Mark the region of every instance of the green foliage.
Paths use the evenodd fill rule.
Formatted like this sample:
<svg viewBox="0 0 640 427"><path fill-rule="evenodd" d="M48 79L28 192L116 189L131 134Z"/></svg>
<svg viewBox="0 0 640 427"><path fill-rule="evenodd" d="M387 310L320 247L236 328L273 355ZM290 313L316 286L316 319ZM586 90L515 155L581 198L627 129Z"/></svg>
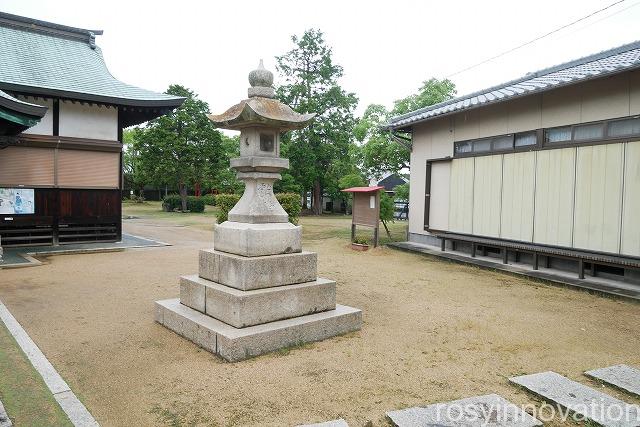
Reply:
<svg viewBox="0 0 640 427"><path fill-rule="evenodd" d="M356 173L352 173L344 176L339 180L339 186L341 190L344 189L353 187L366 186L367 184L365 180L361 174Z"/></svg>
<svg viewBox="0 0 640 427"><path fill-rule="evenodd" d="M452 98L456 92L454 83L447 79L440 80L433 78L423 82L417 93L396 101L393 108L389 111L382 105L376 104L369 105L363 115L354 128L354 134L357 140L363 143L362 150L363 168L369 176L379 176L386 172L396 173L405 168L409 168L410 151L408 143L402 144L392 138L390 132L379 129L392 117L435 104Z"/></svg>
<svg viewBox="0 0 640 427"><path fill-rule="evenodd" d="M241 196L236 194L219 194L215 196L215 203L219 210L216 216L218 225L228 220L228 213L235 205L239 201Z"/></svg>
<svg viewBox="0 0 640 427"><path fill-rule="evenodd" d="M406 201L410 201L409 200L410 185L408 181L407 183L396 186L393 188L394 194L396 200Z"/></svg>
<svg viewBox="0 0 640 427"><path fill-rule="evenodd" d="M171 194L163 197L163 209L168 212L172 212L178 210L182 210L182 199L180 195L175 194ZM191 196L187 196L186 200L187 204L187 211L196 213L200 213L204 212L205 206L205 202L201 197Z"/></svg>
<svg viewBox="0 0 640 427"><path fill-rule="evenodd" d="M283 179L275 182L274 187L274 193L294 193L301 194L303 190L302 187L290 173L285 172L281 174Z"/></svg>
<svg viewBox="0 0 640 427"><path fill-rule="evenodd" d="M292 36L293 49L283 55L276 57L277 69L280 73L283 84L277 88L277 98L300 113L317 113L314 121L308 128L285 134L282 140L282 155L289 158L291 166L290 174L303 191L312 190L314 203L313 208L316 215L321 213L321 195L325 192L329 194L338 192L338 179L347 173L351 173L355 162L351 157L353 153L353 128L355 121L353 113L358 101L354 93L347 92L337 83L343 74L343 67L333 62L331 47L326 45L322 32L316 29L309 29L300 37ZM289 186L286 190L290 191L294 188ZM281 186L289 183L283 182Z"/></svg>
<svg viewBox="0 0 640 427"><path fill-rule="evenodd" d="M276 193L276 198L282 206L289 216L289 221L297 225L301 209L301 196L296 193ZM215 196L215 202L219 210L216 217L218 224L228 220L228 213L235 205L239 200L241 196L234 194L220 194Z"/></svg>
<svg viewBox="0 0 640 427"><path fill-rule="evenodd" d="M215 206L215 196L212 194L205 194L200 197L204 204L210 206Z"/></svg>
<svg viewBox="0 0 640 427"><path fill-rule="evenodd" d="M380 220L384 222L393 220L394 208L394 201L390 196L383 192L380 192Z"/></svg>
<svg viewBox="0 0 640 427"><path fill-rule="evenodd" d="M176 185L180 190L183 209L187 207L187 185L206 184L228 166L221 134L215 129L207 116L209 108L207 103L199 99L195 93L181 85L171 85L165 93L186 98L182 106L170 113L150 121L145 127L134 129L132 134L131 153L135 160L131 162L136 173L143 177L146 183L158 185Z"/></svg>
<svg viewBox="0 0 640 427"><path fill-rule="evenodd" d="M357 236L353 238L353 243L363 245L369 245L369 239Z"/></svg>
<svg viewBox="0 0 640 427"><path fill-rule="evenodd" d="M301 212L302 207L301 202L301 196L297 193L277 193L276 198L281 205L287 213L289 217L289 221L294 224L298 225L299 216Z"/></svg>

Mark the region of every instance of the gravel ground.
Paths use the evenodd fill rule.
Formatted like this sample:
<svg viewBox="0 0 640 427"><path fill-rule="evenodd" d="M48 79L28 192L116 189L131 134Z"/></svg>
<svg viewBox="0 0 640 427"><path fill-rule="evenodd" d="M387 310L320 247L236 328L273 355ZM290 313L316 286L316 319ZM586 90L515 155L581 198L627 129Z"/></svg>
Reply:
<svg viewBox="0 0 640 427"><path fill-rule="evenodd" d="M177 226L168 220L153 218L125 220L126 232L167 242L175 246L110 253L50 257L44 266L0 271L0 297L103 426L162 425L261 425L285 426L344 417L351 426L386 425L384 411L495 392L517 404L536 403L531 396L507 383L508 376L552 370L589 385L596 385L581 375L583 371L619 363L640 365L640 312L638 304L552 286L513 276L382 248L362 253L348 249L341 230L348 230L349 219L302 218L306 248L319 253L319 274L338 281L338 302L363 309L364 325L360 332L234 364L224 362L153 322L153 301L178 296L178 276L197 272L198 249L211 246L211 227L199 225ZM635 403L639 402L607 387L609 393Z"/></svg>

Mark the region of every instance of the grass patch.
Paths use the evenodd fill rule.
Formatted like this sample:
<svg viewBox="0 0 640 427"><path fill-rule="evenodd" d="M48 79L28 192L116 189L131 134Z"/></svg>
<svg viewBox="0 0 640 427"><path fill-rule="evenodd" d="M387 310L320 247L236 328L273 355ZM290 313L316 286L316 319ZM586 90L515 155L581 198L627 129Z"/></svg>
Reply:
<svg viewBox="0 0 640 427"><path fill-rule="evenodd" d="M9 417L15 426L73 426L57 403L40 376L34 368L4 325L0 322L0 398Z"/></svg>

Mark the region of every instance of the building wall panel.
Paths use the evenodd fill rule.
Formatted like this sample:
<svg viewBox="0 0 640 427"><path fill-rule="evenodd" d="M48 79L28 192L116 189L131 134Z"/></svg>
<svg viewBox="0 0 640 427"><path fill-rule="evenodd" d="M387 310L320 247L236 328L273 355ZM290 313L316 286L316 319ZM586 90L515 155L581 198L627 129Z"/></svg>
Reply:
<svg viewBox="0 0 640 427"><path fill-rule="evenodd" d="M475 168L473 184L473 234L494 237L499 237L500 233L501 202L502 182L502 155L475 157Z"/></svg>
<svg viewBox="0 0 640 427"><path fill-rule="evenodd" d="M628 73L595 80L587 85L582 85L581 96L581 122L588 122L627 116L629 115L629 78Z"/></svg>
<svg viewBox="0 0 640 427"><path fill-rule="evenodd" d="M574 248L616 253L619 249L621 220L623 154L623 144L608 144L595 146L581 147L577 148L575 210L574 221Z"/></svg>
<svg viewBox="0 0 640 427"><path fill-rule="evenodd" d="M23 131L23 133L28 134L53 135L53 99L48 99L44 100L41 98L36 99L32 97L17 96L17 98L26 102L39 105L47 106L48 108L45 114L42 118L39 123L34 126Z"/></svg>
<svg viewBox="0 0 640 427"><path fill-rule="evenodd" d="M59 150L58 155L58 183L59 187L74 188L119 188L120 153L77 150Z"/></svg>
<svg viewBox="0 0 640 427"><path fill-rule="evenodd" d="M536 152L526 152L524 153L505 154L503 162L503 183L500 236L505 239L524 241L532 241L533 237L534 205L535 173Z"/></svg>
<svg viewBox="0 0 640 427"><path fill-rule="evenodd" d="M630 110L630 115L636 115L640 114L640 70L635 70L629 74L629 82L630 100L629 104Z"/></svg>
<svg viewBox="0 0 640 427"><path fill-rule="evenodd" d="M574 191L575 187L575 164L576 148L567 148L566 149L548 150L537 152L536 168L534 230L534 243L549 245L571 247L573 234Z"/></svg>
<svg viewBox="0 0 640 427"><path fill-rule="evenodd" d="M429 227L438 230L449 230L449 195L451 168L451 162L444 162L436 162L432 164L431 175L431 192L429 214Z"/></svg>
<svg viewBox="0 0 640 427"><path fill-rule="evenodd" d="M454 232L467 233L472 233L473 210L474 158L454 159L451 164L450 183L449 214L449 230Z"/></svg>
<svg viewBox="0 0 640 427"><path fill-rule="evenodd" d="M65 136L103 140L116 141L118 137L117 108L68 102L60 102L59 110L59 132L60 136Z"/></svg>
<svg viewBox="0 0 640 427"><path fill-rule="evenodd" d="M623 198L622 228L621 247L621 253L627 255L640 256L640 141L626 143L625 152L624 187Z"/></svg>
<svg viewBox="0 0 640 427"><path fill-rule="evenodd" d="M0 151L0 186L6 187L19 186L54 186L54 149L11 146Z"/></svg>

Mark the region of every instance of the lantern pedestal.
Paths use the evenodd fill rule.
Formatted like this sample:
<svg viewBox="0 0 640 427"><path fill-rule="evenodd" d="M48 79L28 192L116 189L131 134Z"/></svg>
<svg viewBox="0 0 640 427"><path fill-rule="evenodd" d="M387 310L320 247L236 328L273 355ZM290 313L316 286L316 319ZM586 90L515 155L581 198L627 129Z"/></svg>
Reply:
<svg viewBox="0 0 640 427"><path fill-rule="evenodd" d="M317 277L317 254L302 251L302 227L289 223L287 214L274 196L273 183L281 177L280 172L288 168L289 160L280 158L280 132L306 127L314 115L301 115L273 99L272 74L260 67L249 75L252 87L249 91L250 98L231 108L221 116L209 116L217 126L240 131L240 157L231 160L231 167L237 171L237 177L246 184L241 200L228 212L228 220L216 226L214 233L214 248L200 251L198 275L180 277L180 299L156 301L154 320L209 351L229 361L238 361L282 348L320 340L360 329L362 324L361 310L336 304L336 282Z"/></svg>

